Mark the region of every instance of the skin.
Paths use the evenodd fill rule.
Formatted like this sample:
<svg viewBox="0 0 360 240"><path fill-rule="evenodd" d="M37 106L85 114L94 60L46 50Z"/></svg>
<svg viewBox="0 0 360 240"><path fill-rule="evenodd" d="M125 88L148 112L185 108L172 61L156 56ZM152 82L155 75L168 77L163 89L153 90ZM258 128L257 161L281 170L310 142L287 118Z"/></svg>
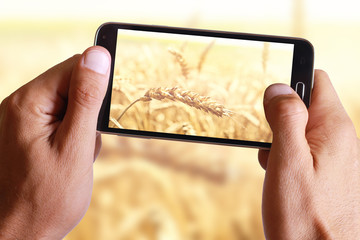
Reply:
<svg viewBox="0 0 360 240"><path fill-rule="evenodd" d="M353 124L343 107L326 73L317 69L315 75L312 102L308 110L294 91L289 94L281 85L272 85L265 91L264 102L265 114L273 132L273 143L270 151L259 150L259 162L266 171L263 192L262 208L264 231L267 239L360 239L360 143Z"/></svg>
<svg viewBox="0 0 360 240"><path fill-rule="evenodd" d="M91 47L81 55L77 55L50 69L12 94L0 104L0 239L61 239L76 226L84 215L90 203L93 179L93 162L100 150L101 140L96 131L97 116L108 84L110 56L106 50L100 47ZM360 144L353 125L341 104L326 73L316 70L311 107L307 109L294 91L285 85L273 85L268 88L264 97L264 106L267 119L273 131L273 143L270 151L259 150L259 161L266 171L263 194L263 219L265 235L267 239L360 239Z"/></svg>
<svg viewBox="0 0 360 240"><path fill-rule="evenodd" d="M76 55L54 67L19 89L4 100L0 106L0 235L0 239L62 239L83 217L90 203L93 181L93 162L99 152L101 144L101 138L96 132L97 116L107 88L109 72L110 55L105 49L98 47L88 48L82 55ZM102 63L96 63L97 59L102 59Z"/></svg>

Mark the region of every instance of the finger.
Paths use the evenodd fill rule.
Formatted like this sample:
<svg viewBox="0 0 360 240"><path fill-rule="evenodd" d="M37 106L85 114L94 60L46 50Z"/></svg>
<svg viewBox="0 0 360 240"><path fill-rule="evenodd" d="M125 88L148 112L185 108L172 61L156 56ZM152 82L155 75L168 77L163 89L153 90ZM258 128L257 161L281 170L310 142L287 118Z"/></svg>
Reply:
<svg viewBox="0 0 360 240"><path fill-rule="evenodd" d="M96 46L88 49L84 52L79 60L78 64L74 67L70 82L68 100L68 104L65 116L61 127L67 137L72 141L81 141L85 144L93 144L95 140L96 130L96 126L98 115L103 99L105 95L108 83L111 58L109 53L104 48Z"/></svg>
<svg viewBox="0 0 360 240"><path fill-rule="evenodd" d="M314 86L312 94L312 101L309 110L311 120L308 125L308 129L311 129L321 125L324 130L324 123L329 122L328 119L338 119L339 123L343 124L344 121L348 121L350 120L331 82L327 73L321 70L315 70L314 81ZM331 128L335 128L332 125ZM334 122L331 123L334 124Z"/></svg>
<svg viewBox="0 0 360 240"><path fill-rule="evenodd" d="M67 98L69 85L73 67L81 55L76 55L51 68L33 80L24 85L11 95L11 97L16 98L16 103L20 106L22 110L28 111L28 114L36 114L36 112L50 114L52 115L57 113L63 109ZM58 100L62 98L62 103Z"/></svg>
<svg viewBox="0 0 360 240"><path fill-rule="evenodd" d="M99 154L101 149L102 143L101 134L98 132L96 132L96 140L95 144L94 159L94 163Z"/></svg>
<svg viewBox="0 0 360 240"><path fill-rule="evenodd" d="M339 154L347 148L349 153L356 147L348 143L356 142L356 137L357 139L355 128L350 118L347 114L326 72L316 69L314 77L314 86L312 94L312 101L309 110L309 122L306 130L308 142L312 150L312 152L317 154L317 156L321 156L321 154L332 155L334 160L338 154L338 162L343 164L345 159ZM314 159L315 166L319 166L318 160L323 158L318 157ZM345 136L348 141L336 141L339 139L344 138ZM350 140L354 138L354 142Z"/></svg>
<svg viewBox="0 0 360 240"><path fill-rule="evenodd" d="M16 126L18 132L23 132L23 137L27 137L30 143L32 139L38 139L42 137L47 137L51 136L56 125L62 118L66 108L69 82L74 64L78 61L80 55L76 55L51 68L36 78L20 88L8 97L9 102L11 106L8 109L8 114L10 114L13 124L10 126ZM32 134L24 134L30 132Z"/></svg>
<svg viewBox="0 0 360 240"><path fill-rule="evenodd" d="M261 166L265 171L267 167L267 163L269 155L269 150L265 150L261 149L258 152L258 160Z"/></svg>
<svg viewBox="0 0 360 240"><path fill-rule="evenodd" d="M76 54L70 58L56 65L45 72L39 76L31 82L25 85L24 88L31 88L31 92L35 95L41 95L36 91L32 91L33 88L38 87L38 92L41 88L42 91L46 92L46 101L49 102L48 98L51 96L57 96L65 100L68 98L68 92L70 81L74 66L79 61L81 54Z"/></svg>
<svg viewBox="0 0 360 240"><path fill-rule="evenodd" d="M274 84L267 88L264 95L264 106L265 114L273 133L273 139L269 157L269 162L267 162L267 169L272 164L276 164L276 167L291 166L294 164L304 164L305 159L298 157L300 152L305 153L308 149L307 141L305 137L305 131L308 118L308 115L306 107L294 90L287 85L283 84ZM271 163L272 160L277 161L276 163ZM310 165L312 163L308 162L306 164ZM277 155L272 158L273 154Z"/></svg>

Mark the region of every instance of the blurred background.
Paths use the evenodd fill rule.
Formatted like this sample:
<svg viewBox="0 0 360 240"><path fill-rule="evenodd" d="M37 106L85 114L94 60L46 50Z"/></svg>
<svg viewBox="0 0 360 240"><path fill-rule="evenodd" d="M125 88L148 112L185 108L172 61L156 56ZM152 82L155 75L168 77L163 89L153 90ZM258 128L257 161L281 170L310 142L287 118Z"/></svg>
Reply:
<svg viewBox="0 0 360 240"><path fill-rule="evenodd" d="M124 1L120 0L78 1L13 0L0 2L0 101L21 86L52 66L76 53L80 53L93 43L97 27L104 22L113 21L201 28L302 37L313 43L315 50L315 66L328 72L337 91L356 127L359 137L360 129L360 79L358 71L360 64L360 2L353 0L332 1L288 0L258 0L248 1L230 0L214 1L196 0L168 1L162 0L148 1L142 0ZM194 239L263 239L261 216L261 200L264 172L257 163L257 150L234 147L129 138L113 136L103 136L103 146L100 156L94 166L94 185L92 202L85 217L66 239Z"/></svg>

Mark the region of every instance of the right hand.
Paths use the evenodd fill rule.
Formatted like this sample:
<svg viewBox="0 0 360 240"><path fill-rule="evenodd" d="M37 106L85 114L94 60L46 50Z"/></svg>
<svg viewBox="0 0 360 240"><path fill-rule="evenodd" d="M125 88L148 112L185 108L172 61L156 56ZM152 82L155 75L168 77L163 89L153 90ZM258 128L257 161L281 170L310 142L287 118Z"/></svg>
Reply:
<svg viewBox="0 0 360 240"><path fill-rule="evenodd" d="M262 210L265 235L267 239L360 239L360 142L356 135L355 129L349 117L346 113L326 73L322 71L316 70L311 106L307 109L296 93L290 87L283 85L272 85L265 91L264 102L265 114L273 132L273 142L270 151L259 150L259 160L266 172L264 184Z"/></svg>

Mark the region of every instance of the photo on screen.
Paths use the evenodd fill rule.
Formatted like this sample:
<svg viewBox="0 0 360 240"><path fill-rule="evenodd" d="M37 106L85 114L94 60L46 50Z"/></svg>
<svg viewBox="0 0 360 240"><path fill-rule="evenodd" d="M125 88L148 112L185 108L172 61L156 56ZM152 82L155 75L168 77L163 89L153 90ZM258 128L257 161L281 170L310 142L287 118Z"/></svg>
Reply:
<svg viewBox="0 0 360 240"><path fill-rule="evenodd" d="M262 101L264 92L267 86L274 83L283 83L290 84L291 78L294 45L292 44L222 38L128 30L120 29L118 33L116 49L109 121L109 128L116 128L190 135L263 142L271 142L272 135L264 114Z"/></svg>

